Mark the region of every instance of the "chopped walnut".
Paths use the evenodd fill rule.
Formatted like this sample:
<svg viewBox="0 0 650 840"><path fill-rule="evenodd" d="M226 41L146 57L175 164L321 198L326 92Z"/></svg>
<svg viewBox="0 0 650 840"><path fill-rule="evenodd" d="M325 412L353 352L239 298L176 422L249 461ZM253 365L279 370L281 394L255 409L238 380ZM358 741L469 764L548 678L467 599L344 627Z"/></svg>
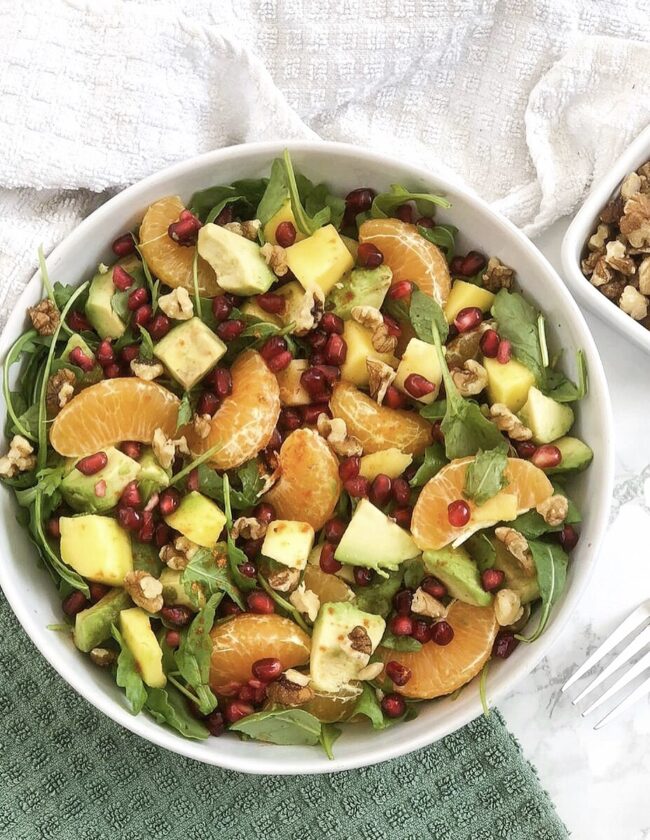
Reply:
<svg viewBox="0 0 650 840"><path fill-rule="evenodd" d="M593 269L590 280L593 285L597 287L600 287L612 281L614 274L613 270L607 263L604 255L599 257L594 266Z"/></svg>
<svg viewBox="0 0 650 840"><path fill-rule="evenodd" d="M34 328L41 336L49 336L53 335L58 326L60 318L59 312L54 302L48 299L43 299L36 306L28 308L27 312L32 322Z"/></svg>
<svg viewBox="0 0 650 840"><path fill-rule="evenodd" d="M162 547L159 553L160 559L170 568L177 571L185 569L190 560L199 549L198 545L184 536L177 536L173 544L168 544Z"/></svg>
<svg viewBox="0 0 650 840"><path fill-rule="evenodd" d="M384 662L373 662L360 670L357 675L357 679L363 681L371 681L377 678L383 670L384 666Z"/></svg>
<svg viewBox="0 0 650 840"><path fill-rule="evenodd" d="M367 358L366 363L369 379L369 392L371 397L376 400L380 406L383 402L387 389L393 382L396 376L396 371L389 365L379 360Z"/></svg>
<svg viewBox="0 0 650 840"><path fill-rule="evenodd" d="M176 287L171 293L160 296L158 300L159 307L169 318L182 321L192 319L194 312L193 305L188 291L183 287Z"/></svg>
<svg viewBox="0 0 650 840"><path fill-rule="evenodd" d="M268 575L267 580L273 590L283 592L291 592L296 589L300 581L301 573L299 569L285 567L283 568L271 571Z"/></svg>
<svg viewBox="0 0 650 840"><path fill-rule="evenodd" d="M606 297L611 300L618 301L626 285L626 281L623 279L614 279L599 287L600 292Z"/></svg>
<svg viewBox="0 0 650 840"><path fill-rule="evenodd" d="M293 669L284 673L279 679L268 684L267 691L267 696L271 703L291 707L295 707L302 706L314 698L314 691L308 684L301 685L290 678L288 674L294 675Z"/></svg>
<svg viewBox="0 0 650 840"><path fill-rule="evenodd" d="M498 591L495 596L494 605L495 616L499 625L503 627L512 625L522 617L523 611L519 595L511 589L505 588Z"/></svg>
<svg viewBox="0 0 650 840"><path fill-rule="evenodd" d="M233 526L231 532L231 538L234 540L240 537L247 539L259 539L265 536L267 528L266 524L253 517L239 517L233 522Z"/></svg>
<svg viewBox="0 0 650 840"><path fill-rule="evenodd" d="M617 271L627 276L634 274L636 271L636 266L633 259L626 255L626 249L624 244L617 240L607 243L604 259L607 264Z"/></svg>
<svg viewBox="0 0 650 840"><path fill-rule="evenodd" d="M510 527L499 527L495 529L495 537L503 543L511 555L515 558L526 575L532 577L535 573L535 567L526 538L516 530Z"/></svg>
<svg viewBox="0 0 650 840"><path fill-rule="evenodd" d="M638 268L638 273L639 291L646 296L650 295L650 256L643 259Z"/></svg>
<svg viewBox="0 0 650 840"><path fill-rule="evenodd" d="M372 333L371 339L373 347L378 353L394 353L397 345L397 338L391 335L378 308L366 305L354 306L351 311L351 318Z"/></svg>
<svg viewBox="0 0 650 840"><path fill-rule="evenodd" d="M588 277L592 274L596 265L601 257L604 256L604 246L601 250L590 252L588 256L581 261L581 267L585 276Z"/></svg>
<svg viewBox="0 0 650 840"><path fill-rule="evenodd" d="M73 397L76 380L75 374L68 368L62 368L49 377L46 388L46 404L49 416L55 416L67 403Z"/></svg>
<svg viewBox="0 0 650 840"><path fill-rule="evenodd" d="M225 229L226 229L249 240L253 241L257 240L258 234L261 227L261 220L256 219L240 222L231 222L224 225Z"/></svg>
<svg viewBox="0 0 650 840"><path fill-rule="evenodd" d="M286 275L289 269L286 260L286 250L281 246L267 243L261 247L260 252L267 264L277 277L282 277Z"/></svg>
<svg viewBox="0 0 650 840"><path fill-rule="evenodd" d="M144 570L137 570L127 573L124 579L124 588L135 604L150 613L158 613L162 608L164 603L162 594L163 587L160 581Z"/></svg>
<svg viewBox="0 0 650 840"><path fill-rule="evenodd" d="M192 423L194 431L200 439L206 439L209 435L212 428L211 422L212 418L210 414L202 414L204 415L194 414Z"/></svg>
<svg viewBox="0 0 650 840"><path fill-rule="evenodd" d="M89 655L92 662L100 667L109 667L116 661L117 655L115 651L104 648L96 647L91 650Z"/></svg>
<svg viewBox="0 0 650 840"><path fill-rule="evenodd" d="M154 454L160 465L164 469L168 469L171 465L175 457L177 452L184 455L189 455L190 451L185 436L175 439L167 438L164 432L161 428L157 428L154 432L152 443L152 447Z"/></svg>
<svg viewBox="0 0 650 840"><path fill-rule="evenodd" d="M566 497L556 493L536 506L537 512L541 515L546 523L553 527L560 525L565 520L568 513L568 501Z"/></svg>
<svg viewBox="0 0 650 840"><path fill-rule="evenodd" d="M605 224L599 224L596 231L589 239L587 244L590 251L602 251L610 234L609 226Z"/></svg>
<svg viewBox="0 0 650 840"><path fill-rule="evenodd" d="M503 288L510 289L514 280L515 270L501 263L499 259L495 257L491 257L488 261L486 269L482 276L483 287L494 294Z"/></svg>
<svg viewBox="0 0 650 840"><path fill-rule="evenodd" d="M363 654L369 656L372 654L373 648L372 642L365 628L360 625L353 628L347 636L352 650Z"/></svg>
<svg viewBox="0 0 650 840"><path fill-rule="evenodd" d="M316 327L321 320L324 309L324 297L319 290L305 292L298 306L291 311L291 319L294 324L294 333L298 336L302 336Z"/></svg>
<svg viewBox="0 0 650 840"><path fill-rule="evenodd" d="M30 443L23 437L19 435L14 435L10 443L9 450L5 456L0 457L0 476L7 478L13 478L17 473L25 472L34 468L37 461L36 456L32 454L34 450Z"/></svg>
<svg viewBox="0 0 650 840"><path fill-rule="evenodd" d="M163 365L158 362L139 359L139 358L131 361L130 368L134 375L140 379L147 381L153 381L164 373Z"/></svg>
<svg viewBox="0 0 650 840"><path fill-rule="evenodd" d="M621 218L619 225L621 233L626 236L631 246L635 248L641 248L650 244L650 194L637 193L625 202L623 210L624 214Z"/></svg>
<svg viewBox="0 0 650 840"><path fill-rule="evenodd" d="M328 443L335 452L342 457L349 457L363 454L363 449L361 443L356 437L348 435L346 425L344 420L340 418L331 419L324 413L320 413L317 419L317 429L320 435L326 439Z"/></svg>
<svg viewBox="0 0 650 840"><path fill-rule="evenodd" d="M488 378L486 369L478 362L472 359L468 359L464 364L462 369L455 369L451 371L452 379L462 397L478 395L488 385Z"/></svg>
<svg viewBox="0 0 650 840"><path fill-rule="evenodd" d="M631 285L625 285L619 301L619 305L622 310L636 321L644 320L648 313L648 299L635 288Z"/></svg>
<svg viewBox="0 0 650 840"><path fill-rule="evenodd" d="M600 220L606 224L618 224L620 218L623 212L623 198L619 195L605 206L599 216Z"/></svg>
<svg viewBox="0 0 650 840"><path fill-rule="evenodd" d="M411 608L412 612L418 615L422 615L432 618L440 618L446 615L447 609L438 599L426 592L422 588L418 588L413 596Z"/></svg>
<svg viewBox="0 0 650 840"><path fill-rule="evenodd" d="M313 623L317 616L320 606L320 600L316 593L306 588L303 581L289 596L290 603L305 617L306 617Z"/></svg>
<svg viewBox="0 0 650 840"><path fill-rule="evenodd" d="M640 191L642 183L641 178L636 172L630 172L624 179L621 185L620 192L622 198L627 201Z"/></svg>
<svg viewBox="0 0 650 840"><path fill-rule="evenodd" d="M490 418L495 424L500 431L506 432L512 440L521 441L530 440L532 437L532 431L522 423L520 419L504 404L496 403L490 406Z"/></svg>
<svg viewBox="0 0 650 840"><path fill-rule="evenodd" d="M476 328L460 333L448 342L444 349L445 355L449 368L461 368L467 360L472 359L476 360L480 352L480 340L485 332L495 328L495 322L489 319L481 322Z"/></svg>

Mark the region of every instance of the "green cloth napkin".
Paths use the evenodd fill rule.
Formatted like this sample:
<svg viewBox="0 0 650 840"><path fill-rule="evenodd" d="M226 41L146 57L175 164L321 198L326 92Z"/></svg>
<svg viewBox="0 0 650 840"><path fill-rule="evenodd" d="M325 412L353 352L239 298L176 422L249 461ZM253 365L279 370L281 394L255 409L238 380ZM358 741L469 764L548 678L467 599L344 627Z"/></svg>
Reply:
<svg viewBox="0 0 650 840"><path fill-rule="evenodd" d="M203 840L409 840L553 840L569 837L545 791L497 712L482 717L430 747L381 765L335 774L295 777L245 775L204 765L163 750L121 728L78 696L36 651L0 593L0 713L3 717L0 762L0 837L7 840Z"/></svg>

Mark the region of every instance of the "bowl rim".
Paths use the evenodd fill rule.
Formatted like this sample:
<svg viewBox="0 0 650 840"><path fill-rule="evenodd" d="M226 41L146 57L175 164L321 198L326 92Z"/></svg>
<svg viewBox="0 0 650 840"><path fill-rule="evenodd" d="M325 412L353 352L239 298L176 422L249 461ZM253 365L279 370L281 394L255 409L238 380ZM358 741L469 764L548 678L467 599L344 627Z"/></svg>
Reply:
<svg viewBox="0 0 650 840"><path fill-rule="evenodd" d="M87 230L108 216L121 212L127 217L140 193L157 183L186 176L197 166L225 167L233 158L263 155L271 161L286 149L293 153L306 155L317 150L348 165L359 159L382 166L389 172L397 166L409 178L426 183L435 181L437 189L454 193L491 218L504 236L516 239L531 267L548 281L561 304L563 313L585 354L589 368L590 398L594 400L603 442L613 440L613 416L604 370L594 341L580 310L550 263L521 231L465 185L423 167L407 164L382 153L363 149L346 143L289 140L244 144L207 152L173 164L128 187L111 198L82 221L48 256L48 269L54 274L60 261L83 245ZM207 764L245 773L283 775L339 772L359 768L401 756L427 746L475 719L482 712L478 697L471 708L450 714L440 732L434 726L419 734L410 733L406 727L401 741L386 747L377 733L376 746L361 753L327 761L314 749L314 758L300 759L298 768L282 765L269 749L269 758L230 755L224 750L200 751L201 743L184 738L158 724L153 734L143 731L140 715L132 715L125 706L119 705L104 691L79 678L77 671L49 656L46 630L33 622L28 606L21 598L20 588L7 571L4 564L0 564L0 584L14 613L38 650L76 692L118 724L158 746ZM588 559L565 594L561 606L541 638L526 648L518 660L512 660L507 678L489 693L493 704L534 669L558 639L586 588L597 564L599 548L607 525L614 478L614 448L605 446L600 454L600 483L591 496L594 513ZM40 271L36 271L21 295L0 337L0 357L2 361L24 323L25 304L40 281Z"/></svg>
<svg viewBox="0 0 650 840"><path fill-rule="evenodd" d="M595 183L567 229L561 245L561 260L568 286L575 297L602 320L645 351L650 353L650 331L637 322L599 292L581 272L581 255L587 239L593 231L599 212L617 191L624 177L650 158L650 123L627 147L599 181Z"/></svg>

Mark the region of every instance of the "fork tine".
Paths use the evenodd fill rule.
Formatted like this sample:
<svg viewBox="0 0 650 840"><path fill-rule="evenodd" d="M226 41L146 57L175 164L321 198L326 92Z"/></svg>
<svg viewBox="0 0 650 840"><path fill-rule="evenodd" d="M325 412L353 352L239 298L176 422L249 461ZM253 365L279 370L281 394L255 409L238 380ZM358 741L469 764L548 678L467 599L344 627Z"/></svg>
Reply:
<svg viewBox="0 0 650 840"><path fill-rule="evenodd" d="M595 725L593 729L598 730L617 717L627 708L633 704L642 697L650 693L650 677L649 677L626 698Z"/></svg>
<svg viewBox="0 0 650 840"><path fill-rule="evenodd" d="M623 688L626 685L650 667L650 650L636 663L627 671L589 707L581 714L585 716Z"/></svg>
<svg viewBox="0 0 650 840"><path fill-rule="evenodd" d="M632 640L600 674L589 684L586 687L572 702L575 705L579 702L612 674L628 661L650 641L650 625L648 625L639 635Z"/></svg>
<svg viewBox="0 0 650 840"><path fill-rule="evenodd" d="M635 610L594 652L575 672L564 684L561 691L564 692L595 665L598 661L615 647L640 624L650 616L650 601L647 601Z"/></svg>

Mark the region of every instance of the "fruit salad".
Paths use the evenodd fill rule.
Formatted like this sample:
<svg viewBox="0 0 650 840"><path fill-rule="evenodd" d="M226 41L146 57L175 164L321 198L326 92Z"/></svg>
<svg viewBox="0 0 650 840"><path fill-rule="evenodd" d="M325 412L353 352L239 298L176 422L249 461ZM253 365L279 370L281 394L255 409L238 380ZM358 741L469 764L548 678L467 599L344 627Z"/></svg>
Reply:
<svg viewBox="0 0 650 840"><path fill-rule="evenodd" d="M487 664L540 637L564 586L571 551L578 542L580 515L567 492L568 482L593 459L590 447L572 433L576 405L586 392L586 370L578 352L576 383L560 370L560 356L547 346L543 317L517 288L515 272L493 255L457 252L458 229L437 218L450 205L444 197L395 186L383 193L358 185L343 198L296 172L287 153L272 163L268 177L209 187L190 197L164 196L147 208L140 225L112 242L113 259L79 284L53 282L40 255L44 298L28 310L29 326L12 347L4 364L7 452L0 459L1 480L15 492L17 514L61 598L63 621L54 627L122 689L128 706L191 739L226 735L279 744L320 745L330 757L343 723L384 728L414 718L422 701L452 695L480 674L483 698Z"/></svg>

